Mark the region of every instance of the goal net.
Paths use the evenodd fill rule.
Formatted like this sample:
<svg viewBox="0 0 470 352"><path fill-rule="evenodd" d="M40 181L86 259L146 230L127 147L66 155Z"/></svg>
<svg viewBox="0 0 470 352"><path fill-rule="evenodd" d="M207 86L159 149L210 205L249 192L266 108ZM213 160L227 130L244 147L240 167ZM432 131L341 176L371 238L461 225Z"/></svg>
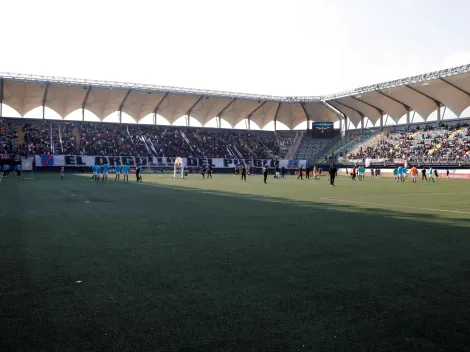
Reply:
<svg viewBox="0 0 470 352"><path fill-rule="evenodd" d="M184 179L184 163L182 158L181 157L177 157L175 158L174 167L174 178L176 178L176 175L179 174L182 176L180 177Z"/></svg>
<svg viewBox="0 0 470 352"><path fill-rule="evenodd" d="M21 157L21 164L22 176L21 174L22 179L34 179L34 173L33 166L34 158L33 156L29 156L27 157Z"/></svg>

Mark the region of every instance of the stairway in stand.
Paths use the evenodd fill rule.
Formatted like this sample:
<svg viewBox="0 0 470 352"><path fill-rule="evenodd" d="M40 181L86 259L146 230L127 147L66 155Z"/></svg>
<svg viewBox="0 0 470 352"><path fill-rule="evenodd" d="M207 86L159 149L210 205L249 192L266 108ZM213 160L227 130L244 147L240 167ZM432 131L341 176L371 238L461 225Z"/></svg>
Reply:
<svg viewBox="0 0 470 352"><path fill-rule="evenodd" d="M25 136L24 127L22 126L16 126L17 136L18 134L17 144L20 145L20 146L25 144L24 134Z"/></svg>
<svg viewBox="0 0 470 352"><path fill-rule="evenodd" d="M453 132L445 139L440 143L436 145L432 150L431 148L428 152L428 155L431 155L436 151L441 148L441 147L443 143L452 139L463 131L463 127L461 127L461 128Z"/></svg>

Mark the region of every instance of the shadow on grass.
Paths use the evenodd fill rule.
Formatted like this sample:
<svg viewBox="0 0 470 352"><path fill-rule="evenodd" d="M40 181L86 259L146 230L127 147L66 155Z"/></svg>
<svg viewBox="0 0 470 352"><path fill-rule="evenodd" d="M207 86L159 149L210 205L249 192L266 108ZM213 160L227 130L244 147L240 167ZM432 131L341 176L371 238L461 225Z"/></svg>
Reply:
<svg viewBox="0 0 470 352"><path fill-rule="evenodd" d="M412 214L342 205L338 206L217 192L151 184L134 187L106 188L87 183L64 183L62 187L78 192L73 198L66 192L55 194L56 184L45 182L39 188L7 189L7 196L17 196L3 218L3 228L15 225L14 231L2 234L2 255L0 259L2 304L1 349L19 351L387 351L466 351L469 342L470 306L469 257L470 245L468 228L441 222L434 214ZM86 198L92 202L85 207Z"/></svg>

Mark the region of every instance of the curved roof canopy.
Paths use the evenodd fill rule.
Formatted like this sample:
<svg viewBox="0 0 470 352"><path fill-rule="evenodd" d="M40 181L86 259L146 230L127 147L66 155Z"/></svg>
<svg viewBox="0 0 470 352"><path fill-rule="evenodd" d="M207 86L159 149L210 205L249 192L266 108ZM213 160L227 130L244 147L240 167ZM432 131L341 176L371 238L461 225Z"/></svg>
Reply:
<svg viewBox="0 0 470 352"><path fill-rule="evenodd" d="M425 121L438 107L445 106L459 117L466 108L470 107L470 64L457 67L368 86L322 97L323 101L333 106L349 118L353 123L357 124L363 116L368 118L375 123L382 115L386 114L397 121L409 111L416 111Z"/></svg>
<svg viewBox="0 0 470 352"><path fill-rule="evenodd" d="M233 126L248 118L262 128L274 120L281 122L291 129L305 121L335 121L346 116L355 124L366 117L375 124L384 113L397 121L409 111L414 110L425 119L440 106L446 106L458 116L470 105L470 64L454 68L377 84L327 96L314 96L292 97L262 95L128 83L6 73L0 73L0 101L14 109L22 116L35 108L42 106L49 107L63 118L77 109L87 109L96 115L100 120L117 111L125 112L137 121L151 114L157 114L164 117L171 123L183 116L190 116L204 125L215 117L220 117Z"/></svg>

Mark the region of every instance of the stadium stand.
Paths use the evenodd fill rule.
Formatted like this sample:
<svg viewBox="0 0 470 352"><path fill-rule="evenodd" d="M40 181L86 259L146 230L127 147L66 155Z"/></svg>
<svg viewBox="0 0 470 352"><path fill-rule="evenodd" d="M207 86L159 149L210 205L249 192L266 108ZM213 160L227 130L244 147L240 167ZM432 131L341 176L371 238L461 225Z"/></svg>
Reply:
<svg viewBox="0 0 470 352"><path fill-rule="evenodd" d="M172 157L182 155L193 157L210 158L222 157L227 158L282 158L286 156L315 163L327 160L331 156L340 157L339 162L345 163L368 159L384 161L391 161L395 159L405 159L411 162L431 162L436 161L452 163L470 161L470 128L468 122L462 122L452 125L416 125L408 130L404 126L390 127L384 130L349 131L342 139L339 133L331 139L315 139L307 132L277 132L175 127L170 126L136 125L105 123L76 122L72 123L53 121L35 120L3 119L0 125L0 153L41 154L45 153L64 154L133 156L142 155L167 156ZM296 140L298 140L298 147L293 149ZM293 155L288 155L288 151L294 151Z"/></svg>
<svg viewBox="0 0 470 352"><path fill-rule="evenodd" d="M369 130L361 131L348 131L345 136L332 146L328 151L324 153L323 157L325 160L331 157L337 156L341 156L348 153L348 151L352 150L359 145L366 142L371 138L373 138L377 131Z"/></svg>
<svg viewBox="0 0 470 352"><path fill-rule="evenodd" d="M290 137L279 139L273 132L195 128L182 128L169 126L135 125L104 123L72 123L53 121L38 121L30 120L26 123L19 119L3 119L0 131L0 144L2 153L9 153L40 154L44 153L65 154L133 156L142 155L168 156L172 157L181 155L188 156L213 158L217 157L236 158L279 158L281 151L279 142L290 139ZM21 143L18 137L20 132L24 134L24 139Z"/></svg>
<svg viewBox="0 0 470 352"><path fill-rule="evenodd" d="M333 145L341 139L341 135L338 131L333 138L313 138L307 131L304 135L296 151L295 155L295 159L302 160L309 160L313 162L317 162L326 152L331 149Z"/></svg>
<svg viewBox="0 0 470 352"><path fill-rule="evenodd" d="M408 160L411 162L428 162L437 161L445 163L459 162L463 162L468 160L470 153L470 129L468 123L461 123L454 125L446 125L441 123L439 127L432 126L432 125L418 126L410 130L399 130L379 133L376 137L364 142L360 144L347 155L347 160L361 160L368 159L390 161L394 159L399 159Z"/></svg>
<svg viewBox="0 0 470 352"><path fill-rule="evenodd" d="M16 125L9 123L5 123L0 125L0 151L3 155L3 153L8 153L17 152L19 147L18 146L18 133Z"/></svg>

